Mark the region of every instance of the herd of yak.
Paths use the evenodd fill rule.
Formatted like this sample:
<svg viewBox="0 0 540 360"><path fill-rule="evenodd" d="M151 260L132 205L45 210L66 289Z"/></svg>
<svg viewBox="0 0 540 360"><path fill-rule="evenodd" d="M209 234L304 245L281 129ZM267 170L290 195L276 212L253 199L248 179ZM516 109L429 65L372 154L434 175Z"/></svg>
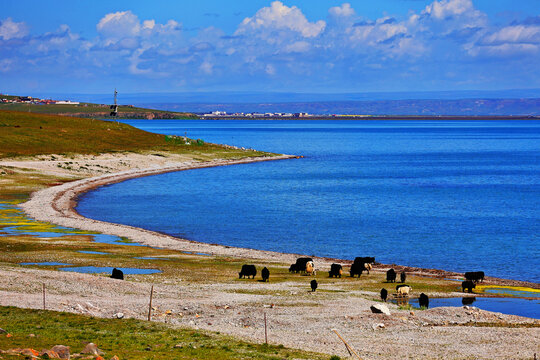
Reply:
<svg viewBox="0 0 540 360"><path fill-rule="evenodd" d="M302 257L297 259L295 263L290 265L289 272L294 273L301 273L314 276L316 272L313 259L308 257ZM360 276L365 271L369 274L375 259L374 257L356 257L350 269L350 277ZM470 294L479 281L483 281L485 276L483 271L476 272L466 272L465 275L466 280L462 282L462 291L468 290ZM406 280L406 273L401 271L400 276L401 284L396 286L396 297L400 298L407 297L412 289L409 285L404 284ZM250 278L254 279L257 273L255 265L251 265L243 264L238 278ZM330 266L329 277L341 277L343 273L343 265L334 263ZM386 282L396 283L397 274L395 270L391 268L386 273ZM419 295L419 307L429 308L429 299L427 295L423 293ZM113 268L111 278L123 280L125 274L119 269ZM262 281L266 282L269 281L270 271L265 267L261 270ZM384 287L380 292L381 299L385 302L387 302L388 292ZM317 280L312 280L310 284L313 293L317 289L318 285Z"/></svg>
<svg viewBox="0 0 540 360"><path fill-rule="evenodd" d="M374 257L356 257L350 269L350 277L360 276L365 271L369 274L375 259ZM302 257L297 259L295 263L290 265L289 272L294 273L300 273L308 275L316 275L313 259L308 257ZM466 280L462 282L462 291L468 290L472 294L472 289L476 287L476 283L483 281L485 276L483 271L467 272L465 274ZM396 286L396 297L408 297L409 293L413 288L405 284L406 280L406 274L404 271L400 273L400 281L402 284ZM257 271L255 265L243 265L239 274L239 278L255 278ZM330 266L329 277L342 277L344 267L340 264L334 263ZM396 282L397 274L394 269L389 269L386 273L386 282ZM429 297L423 293L419 297L419 307L429 308ZM269 281L269 270L265 267L261 270L262 281ZM381 299L386 302L388 296L388 292L384 287L380 293ZM310 284L313 292L317 289L318 285L317 280L312 280Z"/></svg>

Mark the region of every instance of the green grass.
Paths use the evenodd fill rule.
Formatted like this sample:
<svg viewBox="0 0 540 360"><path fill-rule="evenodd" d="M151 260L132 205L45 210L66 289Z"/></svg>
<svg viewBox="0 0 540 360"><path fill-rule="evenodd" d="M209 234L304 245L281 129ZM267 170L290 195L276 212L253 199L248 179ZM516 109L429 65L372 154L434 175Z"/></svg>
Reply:
<svg viewBox="0 0 540 360"><path fill-rule="evenodd" d="M138 152L167 151L183 154L188 154L197 159L205 160L210 156L214 158L232 158L256 156L260 156L266 153L233 149L228 149L222 146L208 143L199 144L193 140L189 146L180 141L170 141L165 135L150 133L123 123L90 119L7 111L0 111L0 157L29 156L48 154L94 154L110 152Z"/></svg>
<svg viewBox="0 0 540 360"><path fill-rule="evenodd" d="M71 353L80 352L88 342L93 342L104 352L107 359L115 355L122 359L136 360L141 359L286 359L329 359L327 355L318 354L285 348L281 345L268 345L251 343L217 333L198 330L172 328L163 324L131 319L103 319L74 314L51 311L21 309L13 307L0 307L0 326L13 336L9 337L0 334L0 349L5 350L16 348L49 349L55 345L71 346ZM36 336L30 337L30 333Z"/></svg>
<svg viewBox="0 0 540 360"><path fill-rule="evenodd" d="M42 105L22 103L0 103L0 110L11 111L17 111L46 114L69 115L74 115L86 117L109 118L110 110L109 105L104 105L88 103L82 103L78 105L65 104L57 105ZM147 118L149 115L158 118L199 118L192 113L180 112L174 112L150 109L126 106L118 106L119 117L138 118ZM0 96L1 99L5 96Z"/></svg>

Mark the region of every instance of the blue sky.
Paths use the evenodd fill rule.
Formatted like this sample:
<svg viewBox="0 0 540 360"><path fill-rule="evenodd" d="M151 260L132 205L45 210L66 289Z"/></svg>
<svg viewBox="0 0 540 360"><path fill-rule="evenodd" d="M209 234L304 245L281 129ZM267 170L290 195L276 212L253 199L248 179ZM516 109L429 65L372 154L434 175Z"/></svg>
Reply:
<svg viewBox="0 0 540 360"><path fill-rule="evenodd" d="M343 92L492 90L540 87L540 0L434 0L322 1L318 0L280 1L245 0L151 1L29 1L22 2L6 1L0 11L0 93L109 93L114 86L124 93L152 92L231 91L336 93Z"/></svg>

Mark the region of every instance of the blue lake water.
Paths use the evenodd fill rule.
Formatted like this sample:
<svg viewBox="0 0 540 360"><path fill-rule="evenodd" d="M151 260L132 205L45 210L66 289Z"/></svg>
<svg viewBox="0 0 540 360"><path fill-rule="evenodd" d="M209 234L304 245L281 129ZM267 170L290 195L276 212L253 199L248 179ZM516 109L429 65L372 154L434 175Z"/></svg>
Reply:
<svg viewBox="0 0 540 360"><path fill-rule="evenodd" d="M540 300L538 299L530 300L518 298L499 298L477 297L470 305L484 310L533 318L540 319ZM442 307L462 307L462 297L457 297L455 298L429 298L429 308ZM415 307L419 307L418 299L412 299L408 302Z"/></svg>
<svg viewBox="0 0 540 360"><path fill-rule="evenodd" d="M482 270L489 276L540 282L540 243L540 121L310 121L236 120L216 121L184 120L125 121L145 130L166 134L186 135L210 142L249 147L261 150L302 155L306 158L185 171L135 179L97 189L83 196L77 208L80 213L91 218L136 226L198 241L243 247L351 259L357 256L374 256L380 262L464 272Z"/></svg>

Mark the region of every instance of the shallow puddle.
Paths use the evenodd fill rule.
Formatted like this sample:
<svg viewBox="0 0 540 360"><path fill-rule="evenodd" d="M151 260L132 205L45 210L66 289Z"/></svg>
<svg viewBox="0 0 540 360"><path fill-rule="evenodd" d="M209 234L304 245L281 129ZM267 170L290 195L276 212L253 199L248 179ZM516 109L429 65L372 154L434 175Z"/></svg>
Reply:
<svg viewBox="0 0 540 360"><path fill-rule="evenodd" d="M86 266L81 267L70 267L60 268L59 270L63 271L85 273L107 273L111 274L114 267L106 267ZM116 268L122 271L124 275L129 274L149 274L160 273L161 271L157 269L152 269L130 268Z"/></svg>
<svg viewBox="0 0 540 360"><path fill-rule="evenodd" d="M24 235L33 236L41 238L55 238L67 236L91 236L95 242L99 243L123 245L134 246L146 246L141 244L133 242L129 242L117 236L104 234L97 234L51 224L34 220L26 216L24 212L18 208L14 202L0 202L0 236L19 236Z"/></svg>
<svg viewBox="0 0 540 360"><path fill-rule="evenodd" d="M211 254L199 252L194 252L184 251L185 254L195 255L206 256L212 256Z"/></svg>
<svg viewBox="0 0 540 360"><path fill-rule="evenodd" d="M110 253L105 252L93 251L78 251L79 253L92 254L107 255Z"/></svg>

